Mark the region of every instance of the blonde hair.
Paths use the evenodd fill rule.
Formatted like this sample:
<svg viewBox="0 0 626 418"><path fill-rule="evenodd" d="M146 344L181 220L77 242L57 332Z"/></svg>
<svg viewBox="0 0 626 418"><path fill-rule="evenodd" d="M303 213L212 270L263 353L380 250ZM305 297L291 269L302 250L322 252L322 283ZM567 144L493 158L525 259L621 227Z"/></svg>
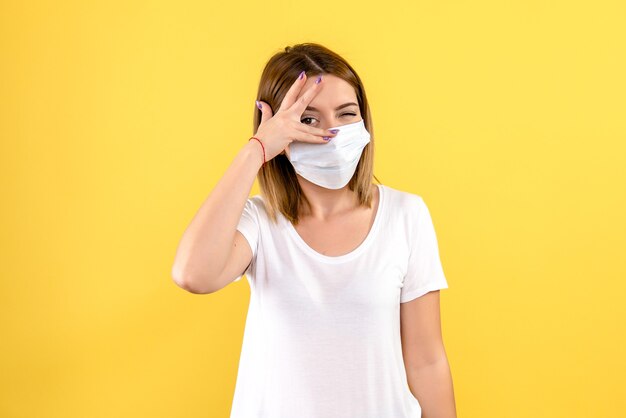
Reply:
<svg viewBox="0 0 626 418"><path fill-rule="evenodd" d="M365 127L370 134L370 141L364 148L355 172L348 184L349 189L356 192L360 204L371 208L372 198L371 186L373 177L380 183L373 173L374 155L374 134L370 110L362 82L355 70L338 54L317 43L303 43L285 47L283 51L277 53L269 59L262 73L256 98L269 104L275 114L287 92L302 70L306 70L307 78L323 74L331 74L344 80L353 86ZM304 207L310 207L297 179L296 172L284 152L264 163L257 176L268 216L273 222L277 221L276 211L280 211L293 225L298 224L300 211ZM253 134L257 131L262 115L261 111L255 108L253 124Z"/></svg>

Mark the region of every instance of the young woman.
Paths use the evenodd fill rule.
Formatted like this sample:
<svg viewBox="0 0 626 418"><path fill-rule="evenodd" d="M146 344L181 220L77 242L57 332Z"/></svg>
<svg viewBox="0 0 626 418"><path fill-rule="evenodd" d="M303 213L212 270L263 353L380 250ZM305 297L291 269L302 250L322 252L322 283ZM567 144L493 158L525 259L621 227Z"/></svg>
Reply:
<svg viewBox="0 0 626 418"><path fill-rule="evenodd" d="M441 336L439 290L448 287L440 260L436 235L428 208L421 196L372 182L374 149L371 114L362 82L354 69L339 55L318 44L308 43L287 47L268 61L261 78L254 122L254 136L244 145L185 231L178 249L172 273L177 285L193 293L213 293L246 275L252 291L230 418L368 418L456 417L451 373ZM254 181L258 177L262 194L248 197Z"/></svg>

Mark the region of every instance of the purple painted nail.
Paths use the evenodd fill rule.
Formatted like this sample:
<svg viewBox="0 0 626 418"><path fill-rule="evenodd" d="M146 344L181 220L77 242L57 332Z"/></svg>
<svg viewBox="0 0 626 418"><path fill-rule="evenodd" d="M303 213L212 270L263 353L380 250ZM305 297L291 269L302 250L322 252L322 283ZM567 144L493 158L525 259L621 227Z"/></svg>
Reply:
<svg viewBox="0 0 626 418"><path fill-rule="evenodd" d="M257 107L261 110L262 110L262 106L259 102L258 100L256 101L255 102Z"/></svg>
<svg viewBox="0 0 626 418"><path fill-rule="evenodd" d="M328 137L324 136L326 137L324 137L322 138L326 141L328 141L332 138Z"/></svg>
<svg viewBox="0 0 626 418"><path fill-rule="evenodd" d="M304 70L299 74L298 79L299 79L301 80L304 76L305 72Z"/></svg>
<svg viewBox="0 0 626 418"><path fill-rule="evenodd" d="M316 80L315 83L318 84L321 82L322 78L321 74Z"/></svg>
<svg viewBox="0 0 626 418"><path fill-rule="evenodd" d="M335 134L339 132L339 129L329 129L329 133L330 132L334 134Z"/></svg>

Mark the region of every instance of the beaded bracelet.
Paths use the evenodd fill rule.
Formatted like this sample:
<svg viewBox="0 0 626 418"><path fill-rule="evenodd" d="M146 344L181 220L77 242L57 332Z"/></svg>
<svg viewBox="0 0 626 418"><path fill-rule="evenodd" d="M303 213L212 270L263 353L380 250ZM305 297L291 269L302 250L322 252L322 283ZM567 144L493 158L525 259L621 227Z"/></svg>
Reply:
<svg viewBox="0 0 626 418"><path fill-rule="evenodd" d="M261 145L263 150L263 165L265 165L266 161L265 153L265 149L263 144L259 138L253 136L253 137L250 138L249 141L252 139L256 139Z"/></svg>

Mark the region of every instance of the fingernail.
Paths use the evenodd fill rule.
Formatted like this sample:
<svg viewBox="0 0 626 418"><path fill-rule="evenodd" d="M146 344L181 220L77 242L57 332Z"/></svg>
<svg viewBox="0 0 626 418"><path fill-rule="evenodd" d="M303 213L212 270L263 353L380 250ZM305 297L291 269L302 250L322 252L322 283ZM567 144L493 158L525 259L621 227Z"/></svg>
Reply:
<svg viewBox="0 0 626 418"><path fill-rule="evenodd" d="M321 82L322 78L321 74L316 80L315 83L318 84Z"/></svg>
<svg viewBox="0 0 626 418"><path fill-rule="evenodd" d="M340 129L329 129L329 133L330 132L334 134L335 134L340 131L338 130Z"/></svg>
<svg viewBox="0 0 626 418"><path fill-rule="evenodd" d="M255 102L257 107L261 110L262 110L262 106L257 99Z"/></svg>
<svg viewBox="0 0 626 418"><path fill-rule="evenodd" d="M324 137L322 138L326 141L328 141L332 138L328 137Z"/></svg>
<svg viewBox="0 0 626 418"><path fill-rule="evenodd" d="M299 74L298 79L302 79L304 76L305 72L304 70Z"/></svg>

